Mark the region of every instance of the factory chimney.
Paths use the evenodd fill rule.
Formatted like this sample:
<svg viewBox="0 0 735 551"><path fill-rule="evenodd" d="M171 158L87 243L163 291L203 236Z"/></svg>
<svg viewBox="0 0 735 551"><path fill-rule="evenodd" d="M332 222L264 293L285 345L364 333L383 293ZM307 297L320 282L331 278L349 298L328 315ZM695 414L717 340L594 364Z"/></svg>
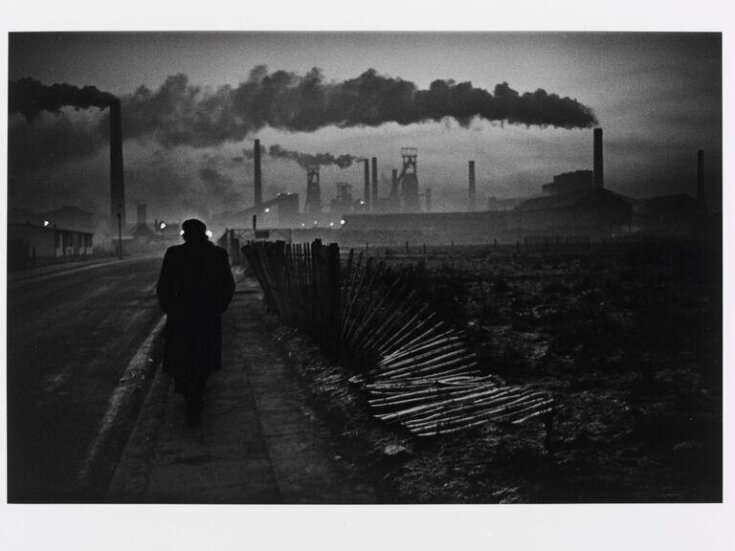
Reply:
<svg viewBox="0 0 735 551"><path fill-rule="evenodd" d="M364 159L364 195L365 209L368 213L370 210L370 174L369 159Z"/></svg>
<svg viewBox="0 0 735 551"><path fill-rule="evenodd" d="M469 211L475 211L475 197L476 193L475 182L475 161L470 159L469 164Z"/></svg>
<svg viewBox="0 0 735 551"><path fill-rule="evenodd" d="M260 140L255 138L254 149L254 208L259 209L262 203L262 183L261 160L261 153Z"/></svg>
<svg viewBox="0 0 735 551"><path fill-rule="evenodd" d="M120 224L124 225L126 221L124 181L121 116L120 99L114 98L109 102L110 134L110 179L111 191L110 195L111 203L111 222L114 226L118 223L117 215L120 214Z"/></svg>
<svg viewBox="0 0 735 551"><path fill-rule="evenodd" d="M704 206L705 202L704 201L704 150L698 150L697 180L697 201L700 206Z"/></svg>
<svg viewBox="0 0 735 551"><path fill-rule="evenodd" d="M372 201L371 203L372 207L372 211L376 211L378 200L378 185L377 162L377 158L372 156Z"/></svg>
<svg viewBox="0 0 735 551"><path fill-rule="evenodd" d="M594 143L593 164L594 184L596 188L604 188L603 165L603 155L602 132L602 128L594 128Z"/></svg>

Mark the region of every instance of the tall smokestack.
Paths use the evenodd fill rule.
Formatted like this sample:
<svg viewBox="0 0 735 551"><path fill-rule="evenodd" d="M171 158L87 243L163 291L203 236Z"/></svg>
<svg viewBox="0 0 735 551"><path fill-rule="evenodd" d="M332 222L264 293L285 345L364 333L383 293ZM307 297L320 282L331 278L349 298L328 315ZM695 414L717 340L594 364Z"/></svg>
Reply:
<svg viewBox="0 0 735 551"><path fill-rule="evenodd" d="M254 207L258 210L262 203L262 183L261 160L261 153L260 140L255 138L254 149Z"/></svg>
<svg viewBox="0 0 735 551"><path fill-rule="evenodd" d="M698 150L697 180L697 201L700 206L704 206L704 150Z"/></svg>
<svg viewBox="0 0 735 551"><path fill-rule="evenodd" d="M364 194L365 210L370 212L370 203L371 205L370 196L370 173L369 160L365 158L364 163Z"/></svg>
<svg viewBox="0 0 735 551"><path fill-rule="evenodd" d="M372 156L372 210L375 211L377 206L378 200L378 185L377 162L377 158Z"/></svg>
<svg viewBox="0 0 735 551"><path fill-rule="evenodd" d="M594 128L594 135L593 172L594 183L595 187L602 188L604 187L603 167L603 155L602 132L602 128Z"/></svg>
<svg viewBox="0 0 735 551"><path fill-rule="evenodd" d="M111 204L111 220L113 224L117 224L117 215L120 214L121 223L125 225L126 219L124 182L122 137L120 100L116 98L112 98L109 103L110 131L110 180L111 190L110 194Z"/></svg>
<svg viewBox="0 0 735 551"><path fill-rule="evenodd" d="M470 159L469 164L469 211L475 211L475 197L476 193L475 182L475 161Z"/></svg>

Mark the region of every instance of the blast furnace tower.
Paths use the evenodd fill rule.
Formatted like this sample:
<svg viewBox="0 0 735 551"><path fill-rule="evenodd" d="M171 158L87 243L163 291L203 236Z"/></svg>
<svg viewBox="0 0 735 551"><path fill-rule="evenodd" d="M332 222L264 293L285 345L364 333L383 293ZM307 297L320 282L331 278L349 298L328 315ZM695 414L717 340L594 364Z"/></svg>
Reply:
<svg viewBox="0 0 735 551"><path fill-rule="evenodd" d="M306 200L304 210L305 214L319 214L322 212L320 188L320 171L319 166L312 166L307 169L307 189Z"/></svg>
<svg viewBox="0 0 735 551"><path fill-rule="evenodd" d="M418 187L419 187L417 172L417 148L409 147L405 147L401 149L403 165L399 178L404 212L420 212Z"/></svg>

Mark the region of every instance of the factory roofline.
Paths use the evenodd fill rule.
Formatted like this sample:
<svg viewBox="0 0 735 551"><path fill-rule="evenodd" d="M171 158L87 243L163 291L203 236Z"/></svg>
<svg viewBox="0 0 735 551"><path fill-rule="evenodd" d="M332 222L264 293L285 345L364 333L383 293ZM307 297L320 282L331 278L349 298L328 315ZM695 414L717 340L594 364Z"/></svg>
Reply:
<svg viewBox="0 0 735 551"><path fill-rule="evenodd" d="M344 213L343 218L369 218L376 219L380 218L387 219L398 217L405 218L438 217L446 217L469 216L479 217L491 215L499 216L508 211L499 211L479 210L477 211L458 211L436 212L404 212L382 213Z"/></svg>
<svg viewBox="0 0 735 551"><path fill-rule="evenodd" d="M591 188L593 189L579 190L557 195L546 196L528 199L515 207L512 212L528 212L544 210L569 208L576 205L589 197L600 195L616 199L630 204L631 200L629 198L602 188Z"/></svg>

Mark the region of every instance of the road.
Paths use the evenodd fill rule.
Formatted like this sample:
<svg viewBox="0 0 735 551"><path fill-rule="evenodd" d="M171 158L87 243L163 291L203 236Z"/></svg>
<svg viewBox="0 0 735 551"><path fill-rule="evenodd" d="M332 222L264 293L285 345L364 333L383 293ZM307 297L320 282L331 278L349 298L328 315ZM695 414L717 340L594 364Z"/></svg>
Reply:
<svg viewBox="0 0 735 551"><path fill-rule="evenodd" d="M162 318L155 296L155 286L161 260L148 258L122 261L70 270L9 283L7 304L8 472L8 501L25 503L42 502L93 502L102 495L121 451L135 412L120 401L121 396L130 402L135 393L120 393L121 378L141 346L150 342L149 336ZM99 437L104 429L106 438Z"/></svg>

